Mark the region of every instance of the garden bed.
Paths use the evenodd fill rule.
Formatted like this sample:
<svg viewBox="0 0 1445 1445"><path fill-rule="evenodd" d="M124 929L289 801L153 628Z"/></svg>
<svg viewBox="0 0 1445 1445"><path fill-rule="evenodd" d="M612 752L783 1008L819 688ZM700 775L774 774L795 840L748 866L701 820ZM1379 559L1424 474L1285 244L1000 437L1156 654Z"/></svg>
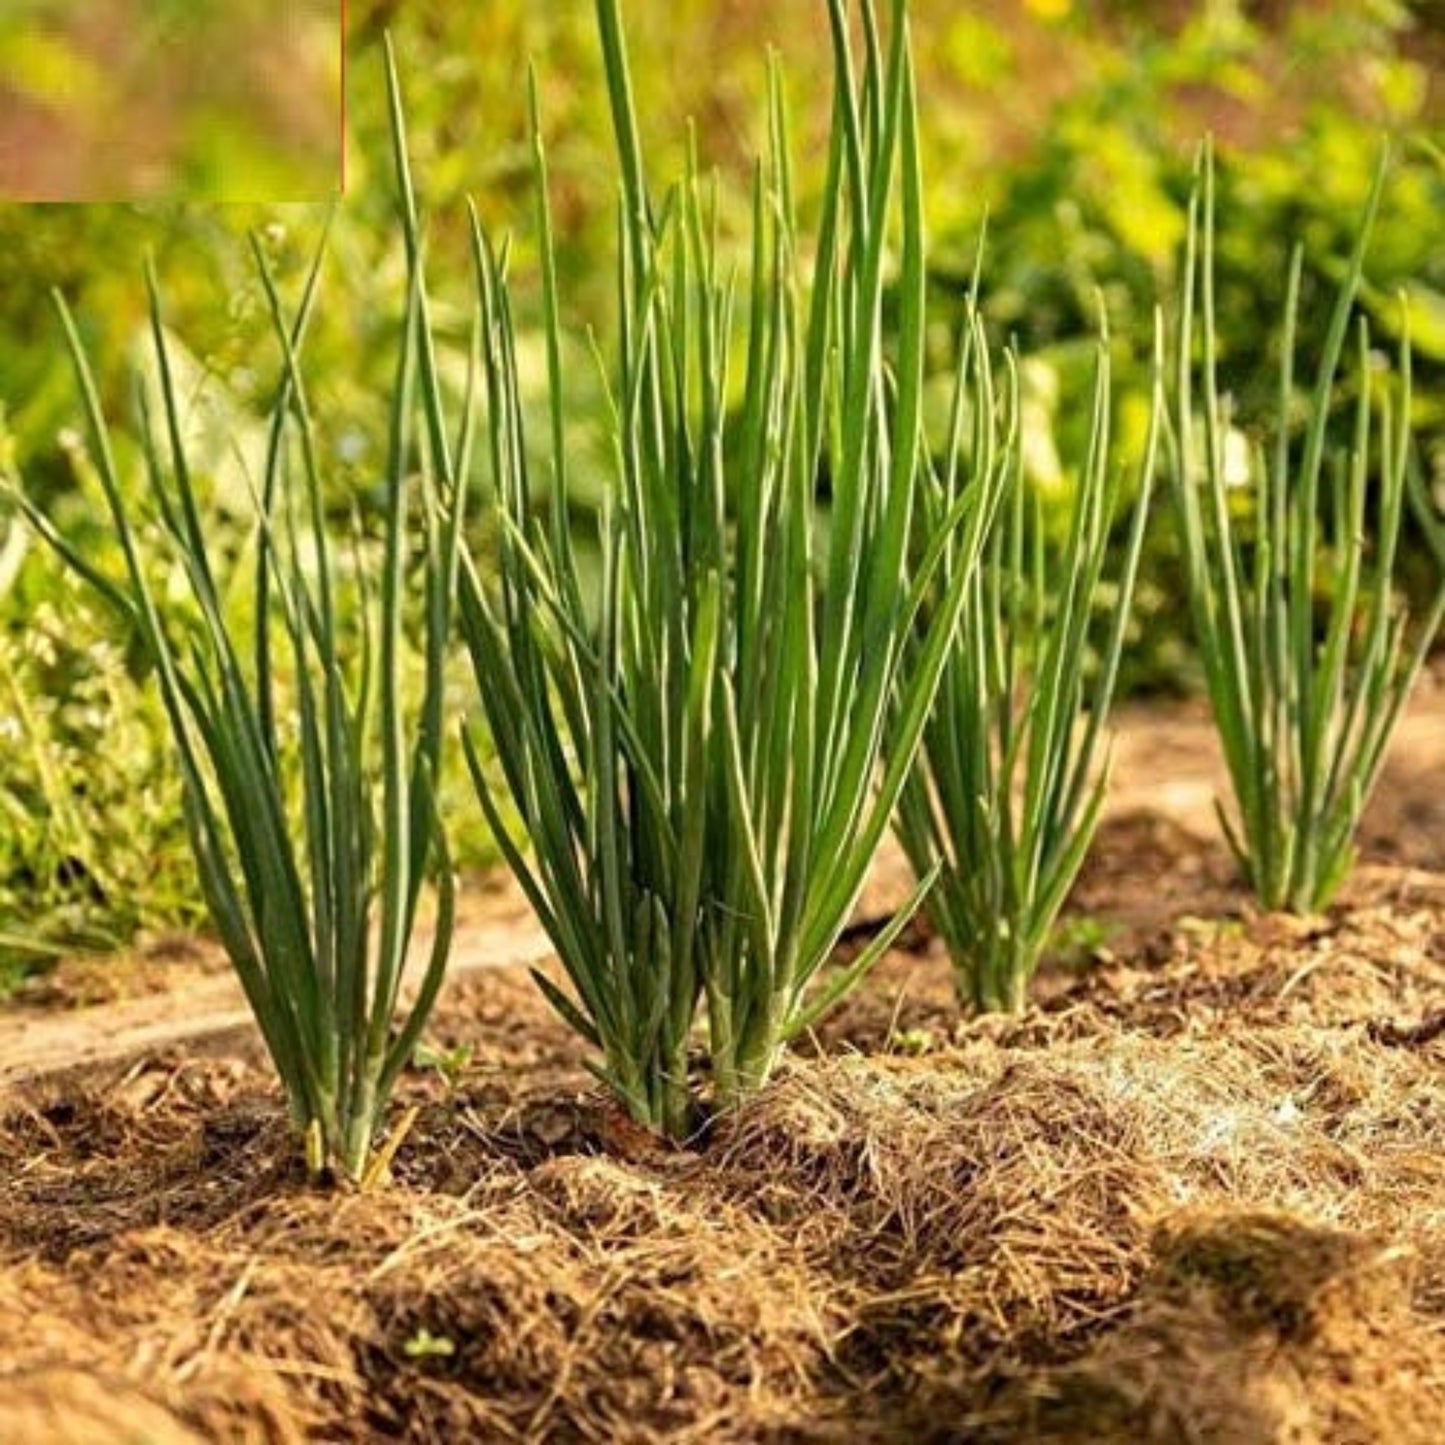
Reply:
<svg viewBox="0 0 1445 1445"><path fill-rule="evenodd" d="M1261 916L1249 906L1211 825L1212 743L1198 711L1138 713L1126 723L1113 802L1034 1008L1021 1018L958 1022L945 960L919 928L740 1118L716 1120L692 1148L670 1149L626 1125L591 1085L574 1037L548 1013L519 965L463 969L430 1026L438 1063L406 1078L393 1117L420 1110L395 1157L391 1187L368 1194L308 1187L250 1031L191 1017L190 1040L59 1074L37 1053L30 1082L6 1096L0 1215L0 1440L478 1439L1435 1441L1445 1412L1445 1039L1431 1024L1445 1009L1445 711L1438 683L1413 708L1365 828L1365 862L1324 919ZM115 1004L61 1018L103 1035Z"/></svg>

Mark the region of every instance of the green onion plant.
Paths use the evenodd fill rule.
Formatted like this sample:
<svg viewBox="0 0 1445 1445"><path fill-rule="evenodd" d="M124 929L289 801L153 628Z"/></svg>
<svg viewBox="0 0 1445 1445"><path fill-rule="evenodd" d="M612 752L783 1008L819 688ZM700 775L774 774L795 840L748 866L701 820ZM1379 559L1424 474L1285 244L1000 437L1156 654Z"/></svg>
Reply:
<svg viewBox="0 0 1445 1445"><path fill-rule="evenodd" d="M1109 336L1101 330L1093 389L1090 438L1071 500L1068 527L1062 546L1049 541L1040 495L1022 477L1018 379L1014 357L1006 355L1005 383L998 386L981 323L971 308L960 353L959 397L979 397L970 414L955 404L941 468L928 461L920 484L924 516L941 517L971 488L1004 496L981 565L951 546L935 586L945 591L964 576L966 597L957 644L950 650L916 763L899 797L896 832L917 874L938 873L925 910L950 954L961 998L977 1010L1020 1010L1060 909L1093 840L1106 787L1105 735L1143 542L1162 423L1162 368L1156 343L1154 402L1122 555L1111 540L1122 506L1124 469L1111 463Z"/></svg>
<svg viewBox="0 0 1445 1445"><path fill-rule="evenodd" d="M598 0L597 12L621 167L617 356L610 389L617 474L600 517L601 589L584 586L566 527L568 480L557 290L541 141L533 131L551 401L550 508L535 506L504 255L474 227L482 301L487 429L500 523L494 576L464 561L458 610L503 777L532 849L511 838L473 748L476 789L512 866L557 948L568 987L537 979L556 1009L600 1055L594 1067L637 1121L677 1137L695 1127L697 1099L688 1077L695 1020L704 1013L714 1103L727 1109L767 1080L787 1042L814 1023L881 956L914 903L848 966L824 972L906 777L953 635L983 523L970 497L932 521L925 544L934 561L949 546L959 560L900 696L892 754L882 763L882 736L930 569L906 583L920 440L925 264L915 98L905 5L895 4L886 48L871 3L861 5L861 74L845 0L829 0L836 80L825 202L810 249L795 222L783 82L771 73L768 158L756 168L750 262L741 275L725 263L712 194L693 161L678 184L655 195L646 178L617 0ZM896 255L897 340L884 347L889 255Z"/></svg>
<svg viewBox="0 0 1445 1445"><path fill-rule="evenodd" d="M139 390L147 488L166 547L159 559L147 547L148 525L119 471L86 352L63 298L55 296L82 397L99 478L125 561L124 581L114 581L74 548L34 505L21 501L34 525L137 629L157 678L182 774L187 825L207 904L279 1075L313 1174L333 1165L359 1181L374 1173L374 1145L393 1084L410 1055L441 985L453 927L454 887L436 801L443 732L443 663L451 629L460 526L449 440L443 428L423 287L415 205L399 122L396 149L409 263L409 286L393 394L380 567L332 540L300 356L317 295L324 239L289 322L261 245L253 246L283 364L269 423L263 474L255 486L253 623L237 624L191 468L154 272L147 268L151 326L162 411L153 418ZM399 1027L394 1025L424 882L431 871L438 877L437 918L414 998ZM420 589L425 681L415 708L405 698L404 591ZM157 567L182 584L183 606L157 585ZM429 423L423 445L411 436L419 404ZM412 551L420 553L419 579L409 573ZM393 109L400 113L392 68Z"/></svg>
<svg viewBox="0 0 1445 1445"><path fill-rule="evenodd" d="M1242 872L1264 906L1310 913L1326 906L1353 863L1356 826L1381 766L1391 734L1445 611L1445 583L1411 642L1394 583L1411 451L1411 355L1407 330L1399 346L1397 395L1378 379L1366 318L1353 327L1358 364L1346 378L1354 396L1344 438L1331 433L1332 418L1385 166L1378 173L1334 302L1324 346L1305 389L1296 384L1295 332L1301 303L1302 253L1297 247L1288 273L1276 411L1244 484L1233 487L1225 448L1234 418L1220 382L1215 302L1214 162L1206 150L1190 211L1174 405L1171 473L1185 553L1194 628L1234 794L1234 813L1218 807L1221 823Z"/></svg>

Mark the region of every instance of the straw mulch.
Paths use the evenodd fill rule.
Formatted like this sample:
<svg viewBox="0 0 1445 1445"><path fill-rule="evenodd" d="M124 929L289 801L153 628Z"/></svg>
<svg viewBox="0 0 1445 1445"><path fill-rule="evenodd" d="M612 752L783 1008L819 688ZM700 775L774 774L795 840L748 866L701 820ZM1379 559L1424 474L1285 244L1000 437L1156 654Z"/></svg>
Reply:
<svg viewBox="0 0 1445 1445"><path fill-rule="evenodd" d="M157 1058L39 1092L0 1124L0 1439L34 1441L506 1440L1432 1442L1445 1435L1445 1041L1426 1025L1445 1008L1445 873L1376 865L1326 919L1300 923L1250 914L1214 854L1186 865L1191 842L1127 818L1113 827L1079 896L1111 929L1089 966L1055 970L1023 1018L959 1023L937 948L918 935L749 1109L680 1150L637 1135L589 1087L575 1044L541 1008L526 977L500 971L467 978L438 1016L438 1041L477 1047L455 1079L418 1072L401 1101L421 1108L384 1191L307 1188L257 1057ZM1206 907L1159 920L1158 897L1181 878Z"/></svg>

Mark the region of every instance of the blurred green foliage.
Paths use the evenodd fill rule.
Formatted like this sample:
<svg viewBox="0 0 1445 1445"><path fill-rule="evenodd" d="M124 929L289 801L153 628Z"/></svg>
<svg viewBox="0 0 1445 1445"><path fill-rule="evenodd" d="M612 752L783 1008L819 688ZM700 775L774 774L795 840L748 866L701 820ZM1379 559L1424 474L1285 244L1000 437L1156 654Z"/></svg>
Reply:
<svg viewBox="0 0 1445 1445"><path fill-rule="evenodd" d="M1222 364L1246 436L1277 357L1272 333L1291 243L1308 245L1302 349L1313 344L1383 141L1395 158L1368 268L1367 304L1385 341L1399 329L1398 292L1409 293L1424 493L1445 494L1445 167L1429 145L1445 143L1445 6L1389 0L995 0L986 5L912 0L938 310L930 361L941 381L955 350L947 298L962 300L987 216L983 303L991 327L1023 348L1030 480L1063 503L1080 462L1093 330L1102 303L1113 335L1121 465L1145 425L1150 311L1172 304L1195 148L1210 131L1221 155L1220 297ZM590 3L531 5L522 0L351 0L348 46L348 181L323 282L328 298L307 344L311 399L338 508L374 496L404 264L392 208L379 37L391 28L407 75L412 149L427 211L434 310L448 385L462 387L470 301L462 200L472 195L489 224L514 231L523 376L540 408L544 376L525 135L524 61L538 68L552 168L564 315L576 335L567 363L570 443L579 502L595 501L608 451L587 328L605 331L611 311L614 166ZM257 229L283 284L299 276L325 220L321 207L155 204L0 208L0 451L75 535L92 510L62 436L78 412L47 290L58 285L81 321L114 418L127 418L143 301L141 256L155 253L172 325L194 361L192 383L221 417L213 481L225 498L230 433L242 431L278 375L245 235ZM628 0L634 75L650 149L663 177L675 174L691 117L704 161L718 168L724 239L744 232L752 156L760 144L766 47L781 51L789 82L804 204L817 204L829 113L822 0ZM114 657L125 645L108 620L72 606L49 559L35 549L17 559L0 611L0 647L22 656L41 604L63 615L69 686L106 689L117 737L151 725L150 703ZM67 886L34 751L4 749L0 796L22 798L41 821L0 846L0 934L52 912ZM1154 690L1192 685L1173 529L1162 515L1152 530L1123 687ZM179 843L166 806L125 802L174 796L163 779L149 792L127 781L138 762L63 719L53 729L55 752L71 749L132 847L171 860ZM129 880L125 922L190 917L196 903L172 870ZM35 701L57 681L29 663L10 672ZM1409 566L1425 581L1434 563L1416 530ZM462 845L473 861L488 855L479 826Z"/></svg>
<svg viewBox="0 0 1445 1445"><path fill-rule="evenodd" d="M77 586L56 581L26 604L27 626L0 634L0 874L9 906L0 917L0 980L16 965L43 961L53 950L81 945L105 950L123 946L137 929L197 925L204 915L189 862L177 780L160 705L151 692L137 687L137 673L123 643L112 639Z"/></svg>

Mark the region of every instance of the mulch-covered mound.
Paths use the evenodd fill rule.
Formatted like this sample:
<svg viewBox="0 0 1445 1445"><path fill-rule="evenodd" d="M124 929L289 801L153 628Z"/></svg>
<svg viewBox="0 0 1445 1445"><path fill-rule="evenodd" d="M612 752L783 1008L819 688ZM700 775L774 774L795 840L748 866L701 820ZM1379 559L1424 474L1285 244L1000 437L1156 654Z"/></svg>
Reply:
<svg viewBox="0 0 1445 1445"><path fill-rule="evenodd" d="M689 1149L669 1149L627 1127L589 1087L577 1047L517 972L481 972L458 984L435 1024L439 1046L473 1045L468 1062L410 1077L401 1102L420 1106L387 1188L371 1194L307 1187L265 1071L254 1055L146 1059L126 1072L51 1083L0 1123L0 1441L545 1440L1435 1442L1445 1437L1445 1037L1422 1024L1445 1010L1445 876L1410 865L1365 868L1340 907L1310 923L1252 914L1213 847L1143 814L1112 822L1077 896L1092 922L1023 1018L960 1023L938 949L918 934L738 1118L719 1119Z"/></svg>

